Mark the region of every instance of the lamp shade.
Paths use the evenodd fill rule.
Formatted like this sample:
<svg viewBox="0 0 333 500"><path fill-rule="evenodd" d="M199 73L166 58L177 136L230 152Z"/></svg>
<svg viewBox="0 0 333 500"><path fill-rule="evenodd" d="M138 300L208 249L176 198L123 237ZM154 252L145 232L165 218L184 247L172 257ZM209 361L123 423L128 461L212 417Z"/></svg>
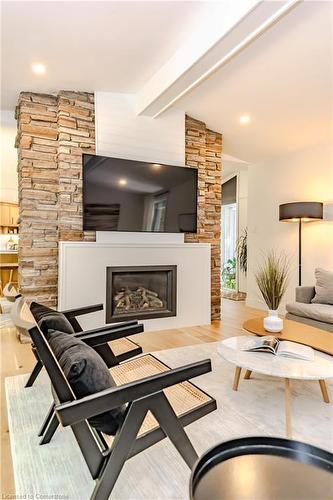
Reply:
<svg viewBox="0 0 333 500"><path fill-rule="evenodd" d="M308 221L319 220L323 219L323 203L319 202L292 202L279 205L279 220L286 222L298 222L300 219L305 222Z"/></svg>

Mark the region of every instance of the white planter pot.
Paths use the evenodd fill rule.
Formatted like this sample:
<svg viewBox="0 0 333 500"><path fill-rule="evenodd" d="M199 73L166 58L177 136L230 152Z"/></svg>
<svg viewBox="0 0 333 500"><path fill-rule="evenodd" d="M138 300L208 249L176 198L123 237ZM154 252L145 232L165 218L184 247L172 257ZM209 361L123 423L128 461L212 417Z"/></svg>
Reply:
<svg viewBox="0 0 333 500"><path fill-rule="evenodd" d="M283 327L283 321L282 319L278 317L278 313L277 310L269 310L268 312L268 316L264 318L263 325L264 323L264 329L269 332L273 333L277 333L282 331Z"/></svg>

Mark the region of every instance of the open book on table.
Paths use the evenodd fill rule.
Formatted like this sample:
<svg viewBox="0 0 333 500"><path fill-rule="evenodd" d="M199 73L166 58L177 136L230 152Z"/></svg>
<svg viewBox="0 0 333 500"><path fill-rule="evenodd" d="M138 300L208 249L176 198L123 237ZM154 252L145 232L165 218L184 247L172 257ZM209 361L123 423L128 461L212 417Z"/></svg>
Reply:
<svg viewBox="0 0 333 500"><path fill-rule="evenodd" d="M245 351L256 352L268 352L278 356L281 356L299 359L312 361L314 358L314 351L311 347L307 346L297 343L289 341L281 341L273 336L264 336L259 338L257 337L248 340L246 344L241 349Z"/></svg>

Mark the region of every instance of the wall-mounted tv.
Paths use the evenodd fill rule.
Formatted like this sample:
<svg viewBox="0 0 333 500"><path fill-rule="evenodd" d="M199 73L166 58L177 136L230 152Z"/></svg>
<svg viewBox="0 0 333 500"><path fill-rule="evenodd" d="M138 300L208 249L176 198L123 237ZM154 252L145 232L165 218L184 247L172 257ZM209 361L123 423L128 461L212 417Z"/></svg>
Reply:
<svg viewBox="0 0 333 500"><path fill-rule="evenodd" d="M186 167L175 166L94 155L83 154L83 230L139 232L162 232L175 233L182 232L195 233L197 229L197 169Z"/></svg>

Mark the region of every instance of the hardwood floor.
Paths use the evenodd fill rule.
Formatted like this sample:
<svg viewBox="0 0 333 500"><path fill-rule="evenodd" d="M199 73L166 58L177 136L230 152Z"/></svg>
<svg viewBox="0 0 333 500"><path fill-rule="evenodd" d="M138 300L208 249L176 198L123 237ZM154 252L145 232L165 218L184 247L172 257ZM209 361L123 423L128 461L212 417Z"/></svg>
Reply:
<svg viewBox="0 0 333 500"><path fill-rule="evenodd" d="M143 347L144 351L148 352L209 342L214 342L231 336L240 335L242 332L242 325L245 320L264 314L263 312L245 306L244 302L228 300L224 299L222 303L222 312L223 320L219 321L215 321L208 325L157 332L146 332L132 337L134 341Z"/></svg>
<svg viewBox="0 0 333 500"><path fill-rule="evenodd" d="M149 352L172 348L217 341L228 337L242 334L242 323L247 319L263 314L263 312L246 307L244 302L240 302L224 299L222 305L222 314L223 320L214 322L210 325L176 329L159 332L147 332L133 336L133 340L143 347L144 352ZM5 495L14 495L15 491L10 446L4 385L5 378L11 376L30 372L35 363L35 359L28 344L21 344L17 341L15 328L4 327L0 329L0 348L1 404L1 445L0 490L1 498L6 498Z"/></svg>

